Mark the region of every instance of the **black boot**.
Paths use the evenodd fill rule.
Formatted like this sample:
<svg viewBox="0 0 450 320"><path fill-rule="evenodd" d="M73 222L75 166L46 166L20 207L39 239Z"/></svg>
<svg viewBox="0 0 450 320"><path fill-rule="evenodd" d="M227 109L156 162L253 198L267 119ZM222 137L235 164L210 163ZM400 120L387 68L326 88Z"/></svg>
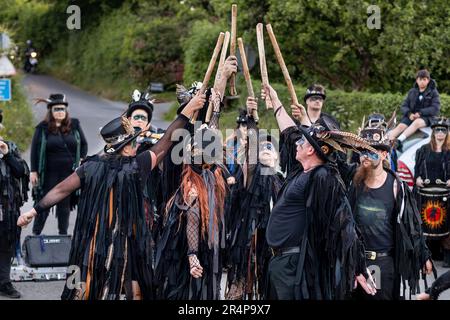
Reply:
<svg viewBox="0 0 450 320"><path fill-rule="evenodd" d="M443 262L444 262L443 265L444 268L450 268L450 250L444 249L443 250L444 254L443 252L444 257Z"/></svg>
<svg viewBox="0 0 450 320"><path fill-rule="evenodd" d="M2 285L0 285L0 295L5 296L12 299L19 299L21 296L20 292L15 289L11 282L9 282Z"/></svg>

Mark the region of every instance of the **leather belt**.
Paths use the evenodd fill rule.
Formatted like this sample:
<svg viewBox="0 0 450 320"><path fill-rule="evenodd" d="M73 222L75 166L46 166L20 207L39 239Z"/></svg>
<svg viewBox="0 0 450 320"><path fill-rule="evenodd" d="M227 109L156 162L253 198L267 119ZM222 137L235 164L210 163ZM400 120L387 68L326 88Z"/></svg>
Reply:
<svg viewBox="0 0 450 320"><path fill-rule="evenodd" d="M381 252L369 251L365 251L366 259L371 260L376 260L378 258L390 256L392 256L392 252L391 251L387 252Z"/></svg>
<svg viewBox="0 0 450 320"><path fill-rule="evenodd" d="M288 247L284 248L271 248L271 249L273 256L281 256L289 254L300 253L300 247Z"/></svg>

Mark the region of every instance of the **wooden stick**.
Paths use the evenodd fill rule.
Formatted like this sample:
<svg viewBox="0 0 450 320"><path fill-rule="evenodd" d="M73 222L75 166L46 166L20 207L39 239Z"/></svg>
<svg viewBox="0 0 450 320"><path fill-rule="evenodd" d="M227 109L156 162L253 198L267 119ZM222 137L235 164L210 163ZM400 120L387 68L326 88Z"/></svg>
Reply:
<svg viewBox="0 0 450 320"><path fill-rule="evenodd" d="M267 68L266 63L263 32L263 25L264 24L260 23L256 25L257 40L259 55L260 65L261 75L263 87L269 84ZM267 107L267 109L273 109L272 103L269 99L266 103Z"/></svg>
<svg viewBox="0 0 450 320"><path fill-rule="evenodd" d="M223 68L227 55L228 48L230 39L230 32L226 31L222 47L221 55L219 61L214 84L214 88L217 89L218 83L220 80L222 76ZM206 115L205 122L209 123L210 121L213 109L213 105L212 101L210 101L208 107L207 113Z"/></svg>
<svg viewBox="0 0 450 320"><path fill-rule="evenodd" d="M267 24L266 26L268 34L275 52L276 57L280 66L285 80L290 94L292 103L296 105L298 101L294 86L291 79L287 68L280 49L274 33L272 28L270 24Z"/></svg>
<svg viewBox="0 0 450 320"><path fill-rule="evenodd" d="M237 5L233 3L232 7L231 24L231 36L230 51L230 55L235 56L236 54L236 48L237 26ZM235 96L237 95L236 86L236 76L237 75L233 74L230 79L230 94L231 96Z"/></svg>
<svg viewBox="0 0 450 320"><path fill-rule="evenodd" d="M251 80L249 68L244 46L242 38L237 38L242 63L244 76L246 83L248 91L248 96L254 98L255 96L252 83ZM257 110L253 110L252 114L255 121L258 122L259 118Z"/></svg>
<svg viewBox="0 0 450 320"><path fill-rule="evenodd" d="M224 39L225 35L222 31L219 35L215 48L206 73L203 80L202 86L199 91L200 94L204 94L206 90L213 71L215 66L215 64L222 46ZM191 120L191 124L194 124L196 120L198 115L198 111L196 111L193 116Z"/></svg>
<svg viewBox="0 0 450 320"><path fill-rule="evenodd" d="M219 63L215 79L214 86L215 87L217 86L222 74L224 64L227 57L228 48L230 41L230 32L227 31L225 34L224 40L223 42L222 49L219 61Z"/></svg>

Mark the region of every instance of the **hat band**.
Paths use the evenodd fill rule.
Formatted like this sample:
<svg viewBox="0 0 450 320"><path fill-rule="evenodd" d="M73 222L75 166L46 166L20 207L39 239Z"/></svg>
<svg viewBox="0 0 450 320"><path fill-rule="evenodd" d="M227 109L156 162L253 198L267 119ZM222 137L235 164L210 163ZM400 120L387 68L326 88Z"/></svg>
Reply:
<svg viewBox="0 0 450 320"><path fill-rule="evenodd" d="M104 141L109 144L112 145L114 145L120 143L124 141L128 138L132 136L132 135L125 134L121 134L121 135L109 138L104 138Z"/></svg>

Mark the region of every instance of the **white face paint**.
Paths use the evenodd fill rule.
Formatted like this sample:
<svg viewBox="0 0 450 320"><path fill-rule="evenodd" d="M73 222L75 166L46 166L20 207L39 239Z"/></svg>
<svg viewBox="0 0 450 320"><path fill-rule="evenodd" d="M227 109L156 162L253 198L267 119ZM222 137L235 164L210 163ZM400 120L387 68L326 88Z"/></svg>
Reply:
<svg viewBox="0 0 450 320"><path fill-rule="evenodd" d="M62 104L51 106L52 114L55 120L59 121L63 121L66 117L67 113L67 108L65 105Z"/></svg>
<svg viewBox="0 0 450 320"><path fill-rule="evenodd" d="M268 141L264 141L260 143L259 154L259 159L262 164L269 167L274 168L275 168L278 162L279 157L274 145L270 142Z"/></svg>
<svg viewBox="0 0 450 320"><path fill-rule="evenodd" d="M136 109L131 115L129 119L133 127L138 127L142 130L146 129L147 126L149 121L148 120L148 116L147 112L141 109Z"/></svg>

